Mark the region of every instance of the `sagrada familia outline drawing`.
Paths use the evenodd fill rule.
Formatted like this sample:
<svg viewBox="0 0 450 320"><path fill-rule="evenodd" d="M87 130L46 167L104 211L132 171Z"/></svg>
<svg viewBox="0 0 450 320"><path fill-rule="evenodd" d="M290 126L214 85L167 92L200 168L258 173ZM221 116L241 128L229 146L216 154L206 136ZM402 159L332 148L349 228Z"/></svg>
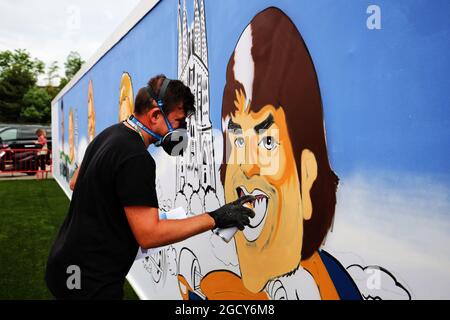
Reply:
<svg viewBox="0 0 450 320"><path fill-rule="evenodd" d="M186 0L183 0L183 7L180 0L178 4L178 79L188 85L195 97L196 113L187 118L187 125L189 140L188 146L185 153L177 158L176 193L182 191L186 183L190 183L194 189L201 187L205 190L209 187L216 190L216 173L214 159L214 152L212 128L210 117L209 90L208 53L207 46L204 0L194 0L194 20L188 28L186 5Z"/></svg>

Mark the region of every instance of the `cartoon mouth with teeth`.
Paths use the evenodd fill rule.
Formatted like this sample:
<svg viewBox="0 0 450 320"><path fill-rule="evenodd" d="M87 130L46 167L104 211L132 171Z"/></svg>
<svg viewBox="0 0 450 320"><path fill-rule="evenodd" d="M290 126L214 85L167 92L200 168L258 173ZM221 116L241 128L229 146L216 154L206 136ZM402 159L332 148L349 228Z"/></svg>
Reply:
<svg viewBox="0 0 450 320"><path fill-rule="evenodd" d="M264 227L266 218L269 199L266 193L259 189L255 189L250 193L243 185L235 189L239 197L246 195L253 195L256 199L252 203L252 207L255 213L255 217L250 220L250 225L246 227L243 231L245 238L250 242L255 241L259 236Z"/></svg>

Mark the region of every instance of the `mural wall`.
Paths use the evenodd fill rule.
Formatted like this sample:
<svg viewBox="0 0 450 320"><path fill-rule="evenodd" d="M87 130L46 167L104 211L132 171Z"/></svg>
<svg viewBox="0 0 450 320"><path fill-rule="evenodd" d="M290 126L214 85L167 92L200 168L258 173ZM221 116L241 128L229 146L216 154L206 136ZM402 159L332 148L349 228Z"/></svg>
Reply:
<svg viewBox="0 0 450 320"><path fill-rule="evenodd" d="M448 86L450 25L444 13L450 10L449 1L380 1L375 5L366 1L257 1L165 0L160 2L66 92L53 102L53 136L59 138L53 152L55 177L69 196L68 181L82 161L87 146L103 129L128 117L134 111L134 95L153 75L161 73L181 80L190 87L195 97L196 112L187 119L189 146L182 156L172 157L152 146L148 149L157 162L156 184L161 214L182 206L189 216L212 210L245 194L257 196L253 205L256 215L247 229L237 232L229 243L210 231L178 243L153 250L141 250L127 278L142 299L407 299L450 298L450 250L446 244L450 241L449 109Z"/></svg>

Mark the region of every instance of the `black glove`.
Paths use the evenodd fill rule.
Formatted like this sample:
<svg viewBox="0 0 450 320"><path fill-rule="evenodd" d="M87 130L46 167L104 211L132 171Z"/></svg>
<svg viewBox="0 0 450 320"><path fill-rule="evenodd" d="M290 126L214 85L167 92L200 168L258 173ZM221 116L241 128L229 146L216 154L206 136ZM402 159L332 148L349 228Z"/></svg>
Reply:
<svg viewBox="0 0 450 320"><path fill-rule="evenodd" d="M240 230L243 230L246 225L249 225L250 221L249 217L253 218L255 214L253 210L243 206L244 203L255 201L255 197L251 195L245 195L238 199L221 207L214 211L207 213L215 220L215 228L221 228L236 227Z"/></svg>

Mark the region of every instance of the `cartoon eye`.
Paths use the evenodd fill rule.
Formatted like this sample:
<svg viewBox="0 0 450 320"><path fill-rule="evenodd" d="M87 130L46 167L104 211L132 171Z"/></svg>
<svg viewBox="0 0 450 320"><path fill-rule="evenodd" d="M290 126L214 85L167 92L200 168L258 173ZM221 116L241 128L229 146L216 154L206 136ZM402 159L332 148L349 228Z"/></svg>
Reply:
<svg viewBox="0 0 450 320"><path fill-rule="evenodd" d="M235 144L238 148L242 148L243 147L245 143L244 138L240 137L239 137L235 139Z"/></svg>
<svg viewBox="0 0 450 320"><path fill-rule="evenodd" d="M274 150L278 145L278 144L272 136L267 136L262 138L258 145L259 145L263 144L264 148L265 148L268 150Z"/></svg>

